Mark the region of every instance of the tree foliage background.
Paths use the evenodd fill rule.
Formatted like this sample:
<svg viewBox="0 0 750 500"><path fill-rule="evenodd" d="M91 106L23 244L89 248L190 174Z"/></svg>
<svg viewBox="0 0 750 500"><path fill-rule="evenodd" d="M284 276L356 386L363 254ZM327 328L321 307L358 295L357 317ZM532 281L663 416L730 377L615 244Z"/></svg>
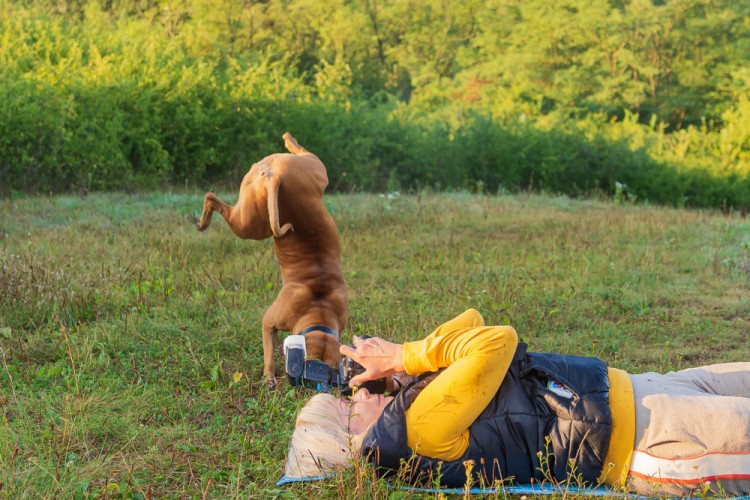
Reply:
<svg viewBox="0 0 750 500"><path fill-rule="evenodd" d="M495 193L531 189L581 196L596 194L668 204L748 210L750 201L750 4L731 0L428 0L417 2L397 0L0 0L0 193L153 188L186 184L235 183L255 160L283 149L280 136L287 129L325 161L334 190L468 189Z"/></svg>

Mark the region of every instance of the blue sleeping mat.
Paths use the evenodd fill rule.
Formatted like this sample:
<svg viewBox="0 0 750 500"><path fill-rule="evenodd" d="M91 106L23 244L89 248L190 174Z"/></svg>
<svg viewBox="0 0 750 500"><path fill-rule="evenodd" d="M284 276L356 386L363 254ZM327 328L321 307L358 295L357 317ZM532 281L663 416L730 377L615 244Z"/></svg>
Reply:
<svg viewBox="0 0 750 500"><path fill-rule="evenodd" d="M573 486L556 486L549 484L530 484L524 485L505 486L500 488L473 488L469 490L469 494L484 495L496 495L500 494L521 495L545 495L556 494L594 497L614 497L634 499L642 499L647 498L638 495L625 493L603 486L591 488L581 488ZM388 486L392 489L406 491L436 494L441 493L445 494L464 495L467 491L462 488L429 488L394 486ZM276 484L280 486L291 483L323 480L335 476L333 474L302 478L294 478L282 477ZM750 500L750 496L734 497L734 500Z"/></svg>

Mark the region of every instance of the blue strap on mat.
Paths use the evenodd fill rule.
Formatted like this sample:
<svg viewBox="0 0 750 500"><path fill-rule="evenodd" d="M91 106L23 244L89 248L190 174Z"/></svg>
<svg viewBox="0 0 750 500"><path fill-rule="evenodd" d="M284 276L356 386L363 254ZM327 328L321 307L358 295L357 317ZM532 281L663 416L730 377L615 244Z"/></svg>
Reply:
<svg viewBox="0 0 750 500"><path fill-rule="evenodd" d="M566 496L570 495L592 497L613 497L627 499L646 499L651 498L635 494L630 494L603 486L589 488L563 485L556 486L549 484L528 484L524 485L503 486L499 488L470 488L469 493L473 495L495 495L503 493L517 495L541 495L560 494ZM431 488L411 487L388 485L389 489L437 494L437 493L461 495L465 494L467 490L460 488ZM739 497L728 497L732 500L750 500L750 496L741 496ZM698 498L683 498L679 500L703 500Z"/></svg>
<svg viewBox="0 0 750 500"><path fill-rule="evenodd" d="M500 488L495 487L483 488L472 488L468 490L471 495L488 494L495 495L502 493L516 495L549 495L554 494L571 495L593 497L608 497L629 498L636 499L642 497L613 490L603 486L598 487L584 488L572 486L555 486L547 484L529 484L525 485L514 485L504 486ZM437 493L463 495L466 493L466 489L460 488L427 488L395 486L388 486L392 489L398 489L406 491L430 493L437 494Z"/></svg>

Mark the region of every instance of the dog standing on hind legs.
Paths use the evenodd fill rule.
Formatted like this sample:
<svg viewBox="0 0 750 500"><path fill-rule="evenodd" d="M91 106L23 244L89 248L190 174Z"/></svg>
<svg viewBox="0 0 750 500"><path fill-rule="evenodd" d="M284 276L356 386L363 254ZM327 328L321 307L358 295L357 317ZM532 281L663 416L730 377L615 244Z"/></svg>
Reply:
<svg viewBox="0 0 750 500"><path fill-rule="evenodd" d="M206 194L201 218L197 224L197 230L205 230L211 223L213 211L218 211L239 238L260 240L273 236L276 255L280 267L283 286L278 296L263 317L262 332L264 359L264 376L270 389L276 388L274 352L278 346L278 330L304 335L308 357L318 359L335 368L340 358L339 349L340 343L339 336L348 322L348 294L340 267L340 247L337 226L324 206L322 199L328 180L326 168L318 157L304 148L287 132L282 136L289 153L273 154L254 164L241 183L238 200L234 207L224 203L211 192Z"/></svg>

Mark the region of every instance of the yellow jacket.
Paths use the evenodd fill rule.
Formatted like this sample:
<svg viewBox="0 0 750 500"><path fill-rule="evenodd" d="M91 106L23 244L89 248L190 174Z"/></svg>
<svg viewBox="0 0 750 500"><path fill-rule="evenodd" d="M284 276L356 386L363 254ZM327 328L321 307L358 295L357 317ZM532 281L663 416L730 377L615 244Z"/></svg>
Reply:
<svg viewBox="0 0 750 500"><path fill-rule="evenodd" d="M505 376L518 344L517 332L510 326L486 326L480 312L470 309L442 325L424 339L404 344L403 356L406 372L414 375L446 368L444 372L426 387L406 412L408 446L423 455L446 460L454 460L463 455L469 444L469 427L493 397ZM611 441L601 478L607 484L622 484L626 478L634 444L635 430L634 398L632 384L626 371L609 367L610 400L613 422Z"/></svg>

